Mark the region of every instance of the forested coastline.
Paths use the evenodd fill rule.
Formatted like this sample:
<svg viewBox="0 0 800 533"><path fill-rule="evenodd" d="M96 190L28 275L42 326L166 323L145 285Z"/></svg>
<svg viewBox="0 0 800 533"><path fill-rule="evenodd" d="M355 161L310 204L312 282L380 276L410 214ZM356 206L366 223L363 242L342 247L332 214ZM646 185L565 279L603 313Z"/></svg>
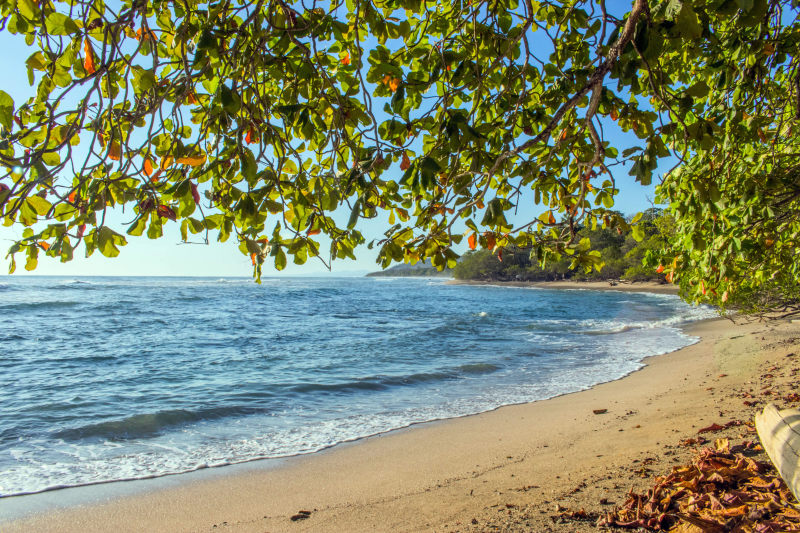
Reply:
<svg viewBox="0 0 800 533"><path fill-rule="evenodd" d="M639 222L639 234L635 235L629 224L611 227L583 228L578 232L578 240L587 239L592 252L604 263L600 270L594 269L588 272L567 254L556 260L540 263L530 249L515 247L505 248L501 254L495 254L486 249L472 250L462 256L453 271L453 276L460 280L509 281L553 281L557 280L598 281L626 280L631 281L665 281L665 276L654 269L643 265L643 260L648 253L656 253L666 245L669 235L674 232L675 222L672 216L657 208L652 208L644 212Z"/></svg>

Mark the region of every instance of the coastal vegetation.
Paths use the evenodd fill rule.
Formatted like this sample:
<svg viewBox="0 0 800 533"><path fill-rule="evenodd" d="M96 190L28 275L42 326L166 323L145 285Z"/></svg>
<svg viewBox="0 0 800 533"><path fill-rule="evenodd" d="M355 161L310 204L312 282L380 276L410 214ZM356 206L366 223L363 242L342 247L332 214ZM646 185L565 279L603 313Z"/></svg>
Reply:
<svg viewBox="0 0 800 533"><path fill-rule="evenodd" d="M643 257L657 253L666 246L675 225L674 218L659 209L653 208L645 212L641 218L639 226L642 233L637 241L629 228L611 227L583 228L578 231L578 238L587 238L601 260L601 266L589 271L573 267L570 260L565 258L541 263L531 258L530 250L513 247L506 249L499 257L487 250L473 250L463 255L453 270L454 278L466 280L518 281L551 281L568 279L583 281L613 281L617 280L638 281L657 281L666 283L665 275L643 265ZM625 219L621 214L617 214L620 218Z"/></svg>
<svg viewBox="0 0 800 533"><path fill-rule="evenodd" d="M583 235L617 229L639 240L646 236L641 217L625 218L613 209L619 175L627 172L645 186L658 179L657 200L673 218L674 230L661 248L643 253L644 268L680 286L686 299L720 305L783 306L797 301L800 182L797 149L800 132L800 25L794 0L634 0L626 4L606 1L461 0L437 4L413 0L349 0L327 4L287 2L123 2L1 0L0 25L31 47L25 63L31 91L22 99L0 89L0 219L18 232L8 254L12 273L20 257L31 271L42 254L68 262L77 250L114 257L130 237L160 238L166 225L179 224L183 240L236 239L259 279L266 260L283 270L288 261L351 259L360 244L376 248L381 266L430 259L436 268L454 267L464 245L504 259L526 249L533 260L574 273L623 268ZM384 235L365 244L364 220L385 220ZM125 209L128 224L121 228L113 215Z"/></svg>

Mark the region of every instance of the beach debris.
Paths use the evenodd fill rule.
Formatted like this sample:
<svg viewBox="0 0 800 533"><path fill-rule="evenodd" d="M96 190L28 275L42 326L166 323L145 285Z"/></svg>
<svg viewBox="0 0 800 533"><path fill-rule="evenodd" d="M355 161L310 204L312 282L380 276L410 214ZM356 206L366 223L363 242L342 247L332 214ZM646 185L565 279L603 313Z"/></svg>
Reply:
<svg viewBox="0 0 800 533"><path fill-rule="evenodd" d="M588 512L583 508L577 511L573 511L561 506L556 507L557 514L550 516L551 520L555 523L564 523L568 521L580 521L597 522L600 517L600 513L594 512Z"/></svg>
<svg viewBox="0 0 800 533"><path fill-rule="evenodd" d="M723 425L713 423L709 426L702 428L698 430L698 434L710 432L714 432L723 430L732 427L744 425L751 425L744 421L740 420L731 420Z"/></svg>
<svg viewBox="0 0 800 533"><path fill-rule="evenodd" d="M709 441L701 436L694 438L688 438L680 442L682 446L687 446L701 445L705 444Z"/></svg>
<svg viewBox="0 0 800 533"><path fill-rule="evenodd" d="M303 510L299 510L298 513L290 517L291 521L296 521L308 519L311 515L311 511Z"/></svg>
<svg viewBox="0 0 800 533"><path fill-rule="evenodd" d="M714 432L723 430L726 427L716 423L713 423L709 426L705 427L698 430L698 434L709 432Z"/></svg>
<svg viewBox="0 0 800 533"><path fill-rule="evenodd" d="M596 415L604 414L608 412L608 410L606 409L594 409L593 412Z"/></svg>
<svg viewBox="0 0 800 533"><path fill-rule="evenodd" d="M650 531L675 531L683 533L737 531L752 533L768 533L776 531L800 531L800 510L795 508L796 502L788 488L769 463L756 460L748 456L762 447L750 440L732 446L728 438L715 440L715 448L704 448L689 465L674 467L669 475L657 477L654 486L642 495L630 491L623 505L600 516L596 525L626 528L643 528ZM569 513L560 513L566 517Z"/></svg>

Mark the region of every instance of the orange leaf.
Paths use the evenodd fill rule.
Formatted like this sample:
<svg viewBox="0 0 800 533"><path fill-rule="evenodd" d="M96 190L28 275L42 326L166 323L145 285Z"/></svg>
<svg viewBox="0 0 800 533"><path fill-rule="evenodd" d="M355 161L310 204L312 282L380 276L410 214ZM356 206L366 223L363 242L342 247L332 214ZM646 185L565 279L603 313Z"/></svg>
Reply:
<svg viewBox="0 0 800 533"><path fill-rule="evenodd" d="M615 121L618 119L618 112L616 108L612 108L610 114L610 118Z"/></svg>
<svg viewBox="0 0 800 533"><path fill-rule="evenodd" d="M351 63L351 58L349 52L345 54L345 55L341 60L342 65L350 65Z"/></svg>
<svg viewBox="0 0 800 533"><path fill-rule="evenodd" d="M192 90L186 97L186 102L191 105L196 105L198 102L197 98L194 92Z"/></svg>
<svg viewBox="0 0 800 533"><path fill-rule="evenodd" d="M153 174L153 166L151 161L149 158L144 160L143 169L145 175L150 176Z"/></svg>
<svg viewBox="0 0 800 533"><path fill-rule="evenodd" d="M703 295L706 295L706 289L704 281L701 281L700 286L701 284L701 291Z"/></svg>
<svg viewBox="0 0 800 533"><path fill-rule="evenodd" d="M39 241L38 245L46 251L50 248L50 244L45 241Z"/></svg>
<svg viewBox="0 0 800 533"><path fill-rule="evenodd" d="M666 276L666 281L670 283L672 283L674 279L674 272L670 271Z"/></svg>
<svg viewBox="0 0 800 533"><path fill-rule="evenodd" d="M258 135L253 128L249 128L246 135L245 141L249 144L257 143L259 140Z"/></svg>
<svg viewBox="0 0 800 533"><path fill-rule="evenodd" d="M402 80L399 78L394 78L389 82L389 86L392 92L395 92L398 88Z"/></svg>
<svg viewBox="0 0 800 533"><path fill-rule="evenodd" d="M145 30L144 28L140 28L140 29L136 31L136 39L141 41L144 40L149 40L155 43L156 41L156 37L152 30Z"/></svg>
<svg viewBox="0 0 800 533"><path fill-rule="evenodd" d="M319 229L316 229L308 231L307 236L311 236L320 234L321 233L321 229L317 228Z"/></svg>
<svg viewBox="0 0 800 533"><path fill-rule="evenodd" d="M556 220L551 210L550 212L549 210L548 219L549 224L555 224L556 222Z"/></svg>
<svg viewBox="0 0 800 533"><path fill-rule="evenodd" d="M382 80L383 85L384 84L388 84L392 79L391 75L387 74L387 76L386 74Z"/></svg>
<svg viewBox="0 0 800 533"><path fill-rule="evenodd" d="M150 178L150 182L153 183L157 183L159 179L159 178L163 172L163 169L159 168L159 170Z"/></svg>
<svg viewBox="0 0 800 533"><path fill-rule="evenodd" d="M250 254L251 261L253 266L257 265L256 264L256 255L257 254L254 253Z"/></svg>
<svg viewBox="0 0 800 533"><path fill-rule="evenodd" d="M206 159L206 154L201 154L203 155L198 155L182 157L177 159L178 164L184 164L192 167L199 166L205 163Z"/></svg>
<svg viewBox="0 0 800 533"><path fill-rule="evenodd" d="M94 58L92 48L88 38L85 39L84 48L85 53L84 66L83 64L85 70L89 75L94 74L96 70L94 62Z"/></svg>
<svg viewBox="0 0 800 533"><path fill-rule="evenodd" d="M665 267L662 265L660 263L656 270L657 273L662 273L664 271Z"/></svg>
<svg viewBox="0 0 800 533"><path fill-rule="evenodd" d="M165 156L162 160L160 164L160 169L162 170L166 170L172 164L173 160L174 159L170 156Z"/></svg>
<svg viewBox="0 0 800 533"><path fill-rule="evenodd" d="M560 135L559 140L560 141L564 141L567 137L567 132L566 128L565 128Z"/></svg>
<svg viewBox="0 0 800 533"><path fill-rule="evenodd" d="M501 247L498 252L498 258L501 263L503 260L503 250Z"/></svg>
<svg viewBox="0 0 800 533"><path fill-rule="evenodd" d="M468 239L468 244L470 249L473 250L476 248L477 244L477 237L475 233L473 233Z"/></svg>
<svg viewBox="0 0 800 533"><path fill-rule="evenodd" d="M118 142L112 142L109 147L108 155L110 159L119 161L121 158L121 148Z"/></svg>
<svg viewBox="0 0 800 533"><path fill-rule="evenodd" d="M68 196L68 198L67 198L70 203L74 203L77 197L76 191L72 191Z"/></svg>
<svg viewBox="0 0 800 533"><path fill-rule="evenodd" d="M410 166L410 160L406 152L404 152L403 155L402 161L400 167L400 169L404 171L408 169Z"/></svg>
<svg viewBox="0 0 800 533"><path fill-rule="evenodd" d="M476 203L476 207L479 209L483 209L485 206L484 202L481 200L480 200Z"/></svg>

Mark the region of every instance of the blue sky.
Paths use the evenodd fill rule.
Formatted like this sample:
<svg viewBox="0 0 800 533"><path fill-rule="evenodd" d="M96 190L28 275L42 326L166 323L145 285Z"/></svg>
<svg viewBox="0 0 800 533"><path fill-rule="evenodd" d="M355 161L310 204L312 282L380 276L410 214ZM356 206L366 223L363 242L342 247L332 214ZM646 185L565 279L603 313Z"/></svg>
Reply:
<svg viewBox="0 0 800 533"><path fill-rule="evenodd" d="M157 240L128 236L128 245L121 249L121 254L115 258L105 258L99 252L88 258L83 257L82 250L77 250L73 261L66 264L40 254L39 268L32 274L45 275L162 275L185 276L252 276L252 268L249 258L240 253L233 238L227 243L212 241L208 244L182 244L177 223L167 222L164 237ZM3 77L0 88L10 94L16 102L24 101L34 90L28 83L24 61L34 50L26 46L22 38L3 31L0 35L0 48L3 52ZM279 273L271 266L265 264L263 275L351 275L379 269L375 262L377 253L364 245L356 250L357 260L335 260L332 265L332 272L328 272L322 263L313 259L301 266L290 263L284 271ZM637 183L621 168L614 172L620 192L616 200L616 209L628 214L633 214L651 206L654 195L653 186L645 187ZM362 222L360 228L368 241L379 237L388 226L388 222L383 218ZM636 139L621 133L613 123L604 125L608 139L621 151ZM0 227L0 250L4 256L14 237L22 232L21 226L16 228ZM542 210L531 203L527 206L520 205L519 219L536 217ZM113 229L124 231L123 223L133 218L130 213L115 216L118 226ZM19 263L17 274L27 274ZM322 241L322 249L326 250L327 242ZM660 170L667 170L666 162ZM463 252L463 246L455 251Z"/></svg>

